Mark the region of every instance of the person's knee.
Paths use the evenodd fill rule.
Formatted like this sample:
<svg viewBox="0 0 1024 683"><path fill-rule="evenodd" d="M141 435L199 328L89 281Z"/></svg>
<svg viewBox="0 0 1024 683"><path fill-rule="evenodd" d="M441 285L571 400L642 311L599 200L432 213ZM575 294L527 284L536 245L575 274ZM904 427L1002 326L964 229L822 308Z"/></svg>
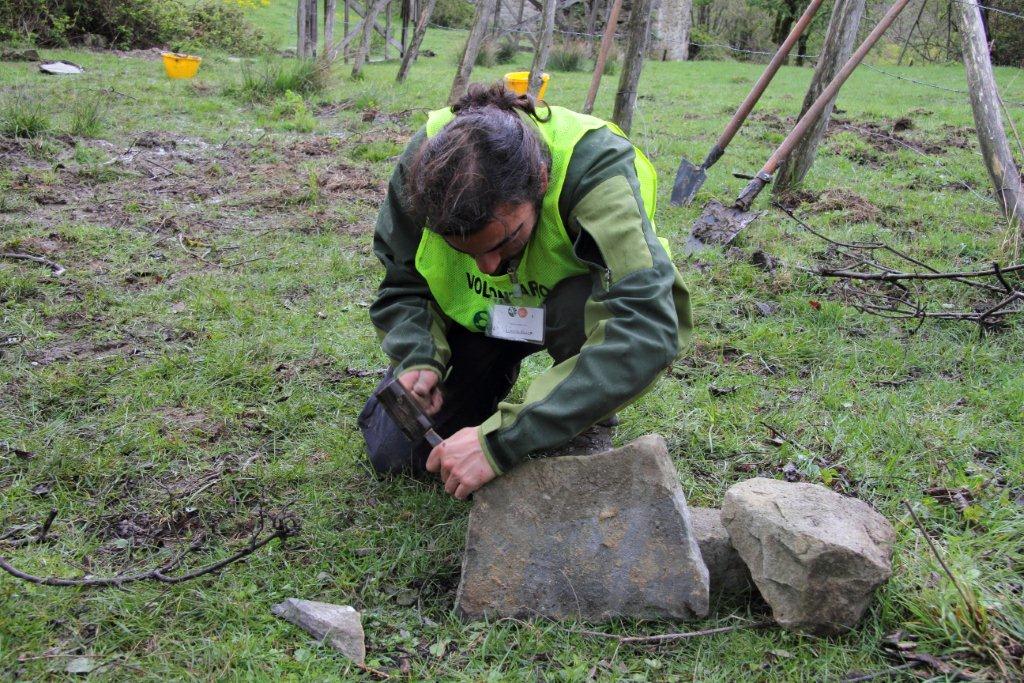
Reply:
<svg viewBox="0 0 1024 683"><path fill-rule="evenodd" d="M375 396L371 396L359 416L358 425L365 442L368 459L375 472L382 475L395 474L409 469L413 456L412 445L387 413Z"/></svg>

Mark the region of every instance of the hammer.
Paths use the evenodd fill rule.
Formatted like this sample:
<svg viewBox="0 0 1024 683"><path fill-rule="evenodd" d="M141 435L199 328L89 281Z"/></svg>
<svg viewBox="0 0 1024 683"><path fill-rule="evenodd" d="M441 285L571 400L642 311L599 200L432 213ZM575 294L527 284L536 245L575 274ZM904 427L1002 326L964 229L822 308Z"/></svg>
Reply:
<svg viewBox="0 0 1024 683"><path fill-rule="evenodd" d="M417 402L401 384L397 379L392 379L374 394L388 414L399 427L405 436L415 443L421 439L425 439L433 447L439 445L443 440L434 430L432 421L422 410Z"/></svg>

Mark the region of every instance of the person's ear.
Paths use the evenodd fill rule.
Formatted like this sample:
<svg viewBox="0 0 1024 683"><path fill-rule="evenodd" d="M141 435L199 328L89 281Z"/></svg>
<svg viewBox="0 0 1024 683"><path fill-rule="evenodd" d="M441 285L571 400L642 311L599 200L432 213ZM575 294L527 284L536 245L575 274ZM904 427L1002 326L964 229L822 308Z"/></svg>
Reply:
<svg viewBox="0 0 1024 683"><path fill-rule="evenodd" d="M542 165L540 177L540 183L541 195L545 194L547 190L549 181L549 171L547 165Z"/></svg>

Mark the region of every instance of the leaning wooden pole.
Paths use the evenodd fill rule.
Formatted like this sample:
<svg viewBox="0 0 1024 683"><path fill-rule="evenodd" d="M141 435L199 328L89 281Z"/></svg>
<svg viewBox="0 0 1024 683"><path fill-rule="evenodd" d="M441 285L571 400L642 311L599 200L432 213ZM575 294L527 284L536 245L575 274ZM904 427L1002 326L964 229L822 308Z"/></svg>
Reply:
<svg viewBox="0 0 1024 683"><path fill-rule="evenodd" d="M853 53L858 32L865 9L865 0L836 0L814 75L804 99L800 115L807 112L821 93L839 72ZM834 106L834 99L827 103L820 117L800 140L779 170L772 191L774 195L780 195L801 182L813 164L817 149L826 131Z"/></svg>
<svg viewBox="0 0 1024 683"><path fill-rule="evenodd" d="M539 40L530 69L529 84L528 90L530 95L537 97L542 84L542 75L546 67L552 44L556 12L558 4L558 0L543 0L542 9L542 22Z"/></svg>
<svg viewBox="0 0 1024 683"><path fill-rule="evenodd" d="M366 13L363 18L362 29L359 46L353 60L352 78L361 78L362 74L362 69L368 58L371 46L371 40L375 22L377 17L389 0L369 0L366 4Z"/></svg>
<svg viewBox="0 0 1024 683"><path fill-rule="evenodd" d="M423 39L432 13L436 4L437 0L427 0L418 18L416 28L411 42L404 54L401 65L396 78L397 82L403 82L407 75L412 62L417 58L418 52Z"/></svg>
<svg viewBox="0 0 1024 683"><path fill-rule="evenodd" d="M634 0L631 7L628 29L629 35L613 111L613 121L624 131L628 133L631 127L637 95L637 88L644 61L652 21L653 7L652 0Z"/></svg>
<svg viewBox="0 0 1024 683"><path fill-rule="evenodd" d="M464 95L483 39L488 29L490 18L495 10L497 0L479 0L476 7L474 22L467 40L452 86L449 97L449 104L453 103Z"/></svg>
<svg viewBox="0 0 1024 683"><path fill-rule="evenodd" d="M614 38L622 5L622 0L614 0L607 20L599 50L589 91L582 111L586 114L592 113L597 94L603 74L608 55L611 47L614 42Z"/></svg>
<svg viewBox="0 0 1024 683"><path fill-rule="evenodd" d="M1012 227L1024 230L1024 187L1001 118L1000 98L995 81L980 8L977 4L958 2L958 17L963 49L963 55L973 113L982 154L995 189L995 193L1005 217Z"/></svg>

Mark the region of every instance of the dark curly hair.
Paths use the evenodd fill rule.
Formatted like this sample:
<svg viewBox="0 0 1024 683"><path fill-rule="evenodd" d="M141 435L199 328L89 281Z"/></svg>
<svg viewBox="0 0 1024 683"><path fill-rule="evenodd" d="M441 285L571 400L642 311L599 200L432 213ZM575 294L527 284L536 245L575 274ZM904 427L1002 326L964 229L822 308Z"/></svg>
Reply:
<svg viewBox="0 0 1024 683"><path fill-rule="evenodd" d="M468 236L478 231L494 218L495 209L501 204L540 203L544 192L544 179L552 161L549 151L537 132L518 114L520 110L539 122L550 120L550 110L544 118L538 114L535 101L530 95L516 95L499 82L490 86L471 84L466 94L451 107L456 116L433 137L425 141L413 161L407 179L407 190L414 212L424 217L428 228L442 235Z"/></svg>

